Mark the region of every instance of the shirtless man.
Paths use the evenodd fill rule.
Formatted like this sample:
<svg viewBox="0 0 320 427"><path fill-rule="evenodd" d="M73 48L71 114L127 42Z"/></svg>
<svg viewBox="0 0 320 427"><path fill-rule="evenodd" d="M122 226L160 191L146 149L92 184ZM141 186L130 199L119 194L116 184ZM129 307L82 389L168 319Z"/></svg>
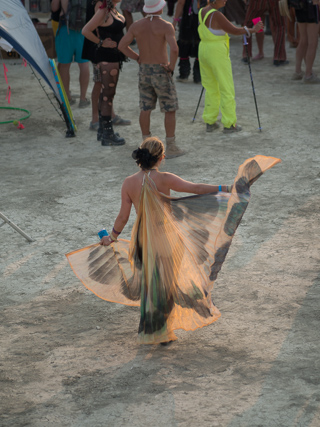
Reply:
<svg viewBox="0 0 320 427"><path fill-rule="evenodd" d="M160 110L165 113L164 125L166 132L166 158L171 158L180 156L186 153L175 144L175 128L176 122L175 113L178 108L178 103L176 91L172 75L178 56L178 48L175 37L175 31L172 24L164 20L160 16L164 7L166 4L165 0L145 0L144 10L146 17L133 23L126 34L121 40L118 47L126 56L138 62L140 67L139 72L140 114L140 125L142 133L144 139L151 136L150 129L150 121L151 111L155 109L157 100L159 98ZM139 51L139 55L128 46L135 38ZM169 45L170 51L170 59L168 62L167 45Z"/></svg>

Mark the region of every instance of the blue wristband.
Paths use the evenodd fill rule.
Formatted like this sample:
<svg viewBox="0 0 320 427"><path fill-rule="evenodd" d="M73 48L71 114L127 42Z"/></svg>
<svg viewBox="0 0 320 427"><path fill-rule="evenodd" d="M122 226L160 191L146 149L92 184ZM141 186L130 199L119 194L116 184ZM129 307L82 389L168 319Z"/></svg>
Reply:
<svg viewBox="0 0 320 427"><path fill-rule="evenodd" d="M219 186L219 190L221 193L222 189L222 186L220 184Z"/></svg>

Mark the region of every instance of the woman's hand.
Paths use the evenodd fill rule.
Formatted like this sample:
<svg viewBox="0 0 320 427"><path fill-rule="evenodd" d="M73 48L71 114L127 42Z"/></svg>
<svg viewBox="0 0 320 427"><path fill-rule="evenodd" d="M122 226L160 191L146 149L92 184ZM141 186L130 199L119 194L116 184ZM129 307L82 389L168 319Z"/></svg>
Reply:
<svg viewBox="0 0 320 427"><path fill-rule="evenodd" d="M113 41L111 38L107 38L103 40L102 47L107 48L116 48L117 46L117 42Z"/></svg>
<svg viewBox="0 0 320 427"><path fill-rule="evenodd" d="M113 244L113 241L110 235L106 236L104 236L100 241L100 245L107 246L109 246L112 242Z"/></svg>
<svg viewBox="0 0 320 427"><path fill-rule="evenodd" d="M253 32L256 33L257 33L262 30L263 30L264 26L263 22L261 21L259 21L253 28Z"/></svg>

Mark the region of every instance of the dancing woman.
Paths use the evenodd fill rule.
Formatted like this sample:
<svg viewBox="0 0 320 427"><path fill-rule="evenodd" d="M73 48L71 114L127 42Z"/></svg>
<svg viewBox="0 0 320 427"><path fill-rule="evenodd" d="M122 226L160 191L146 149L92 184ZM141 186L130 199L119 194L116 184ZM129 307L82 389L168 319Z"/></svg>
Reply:
<svg viewBox="0 0 320 427"><path fill-rule="evenodd" d="M104 0L102 5L97 12L82 30L82 34L88 39L96 44L95 57L95 61L100 71L102 87L99 103L99 121L98 138L103 146L117 145L121 145L125 144L125 139L114 133L112 123L112 114L113 100L116 92L116 88L122 63L126 58L117 48L119 42L123 36L123 30L125 26L125 21L123 16L117 11L116 6L119 0ZM99 37L94 34L95 29Z"/></svg>
<svg viewBox="0 0 320 427"><path fill-rule="evenodd" d="M222 116L221 121L224 126L224 133L230 133L241 131L241 126L237 125L235 94L231 63L229 55L229 38L228 34L237 35L246 35L250 37L252 33L256 33L263 28L263 23L259 22L252 28L234 26L222 13L217 10L225 5L227 0L210 0L208 5L199 11L199 25L198 29L200 38L199 53L200 68L202 85L206 89L205 104L203 119L206 124L207 133L219 128L217 121L220 107Z"/></svg>
<svg viewBox="0 0 320 427"><path fill-rule="evenodd" d="M133 156L141 170L123 181L121 193L121 207L110 236L103 237L101 243L67 254L70 265L83 284L101 298L126 305L139 306L141 315L138 332L139 342L143 344L158 344L176 340L174 329L194 330L210 324L220 318L220 312L211 301L211 290L229 249L234 234L248 205L250 194L250 185L265 171L281 160L275 158L260 156L248 160L240 166L238 174L232 186L221 185L197 184L182 179L176 175L158 171L165 155L163 143L157 138L150 137L143 142L138 150L134 151ZM133 228L130 242L118 238L128 220L132 204L138 214ZM170 197L170 190L194 194L187 197Z"/></svg>

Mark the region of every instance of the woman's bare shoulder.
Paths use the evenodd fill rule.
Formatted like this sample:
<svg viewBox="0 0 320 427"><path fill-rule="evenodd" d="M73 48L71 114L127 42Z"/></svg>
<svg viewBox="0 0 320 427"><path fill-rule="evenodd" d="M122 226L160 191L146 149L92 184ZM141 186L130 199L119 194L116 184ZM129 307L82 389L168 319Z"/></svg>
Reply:
<svg viewBox="0 0 320 427"><path fill-rule="evenodd" d="M134 174L127 177L125 179L123 183L127 185L131 183L133 183L137 181L137 179L138 181L141 175L141 171L139 171Z"/></svg>
<svg viewBox="0 0 320 427"><path fill-rule="evenodd" d="M179 179L180 178L176 175L172 173L166 172L158 172L161 174L161 178L167 183L169 183L177 179Z"/></svg>

